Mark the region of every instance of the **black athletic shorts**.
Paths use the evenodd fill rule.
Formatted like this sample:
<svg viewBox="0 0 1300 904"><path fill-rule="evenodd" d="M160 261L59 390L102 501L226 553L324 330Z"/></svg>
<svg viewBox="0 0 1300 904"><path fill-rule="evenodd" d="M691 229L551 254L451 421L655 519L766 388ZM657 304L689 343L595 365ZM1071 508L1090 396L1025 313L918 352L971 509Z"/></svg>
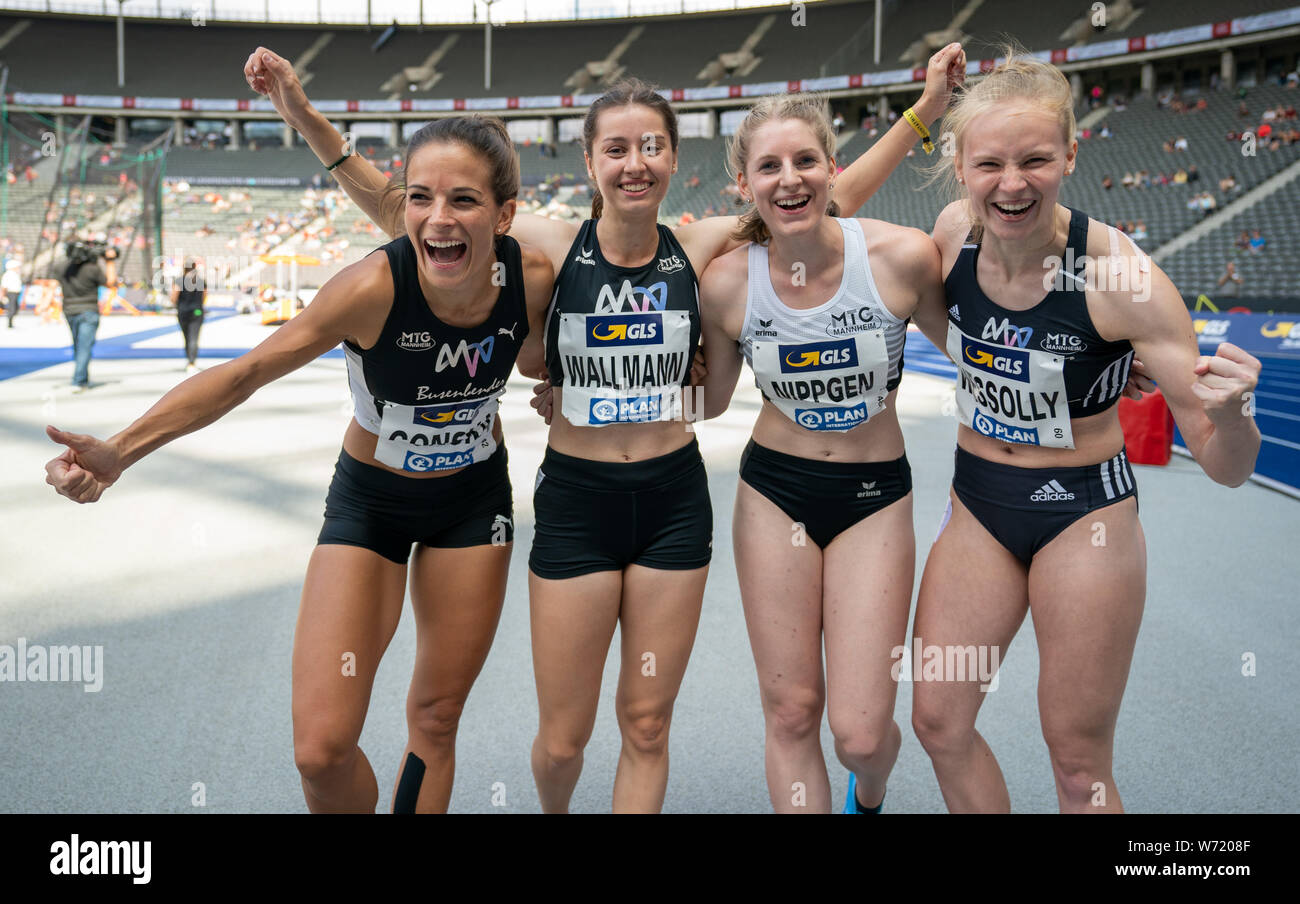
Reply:
<svg viewBox="0 0 1300 904"><path fill-rule="evenodd" d="M751 439L745 449L741 461L739 478L776 505L796 523L802 523L809 539L823 550L841 533L888 505L906 496L912 489L911 471L905 454L896 460L877 462L836 462L812 460L783 453L761 446Z"/></svg>
<svg viewBox="0 0 1300 904"><path fill-rule="evenodd" d="M529 562L531 571L544 579L563 579L601 571L621 570L630 563L663 570L689 570L705 566L711 561L713 517L706 471L695 439L668 455L637 462L601 462L572 457L547 448L536 479L534 499L535 535Z"/></svg>
<svg viewBox="0 0 1300 904"><path fill-rule="evenodd" d="M327 498L324 523L317 544L338 544L365 547L399 564L407 563L413 542L436 548L459 548L483 545L503 545L513 540L513 509L505 446L501 445L488 459L445 477L409 478L359 461L341 450Z"/></svg>
<svg viewBox="0 0 1300 904"><path fill-rule="evenodd" d="M952 488L957 497L995 539L1028 567L1034 555L1070 525L1092 511L1137 495L1132 469L1123 450L1115 457L1099 464L1079 467L1049 468L1022 468L985 460L957 447Z"/></svg>

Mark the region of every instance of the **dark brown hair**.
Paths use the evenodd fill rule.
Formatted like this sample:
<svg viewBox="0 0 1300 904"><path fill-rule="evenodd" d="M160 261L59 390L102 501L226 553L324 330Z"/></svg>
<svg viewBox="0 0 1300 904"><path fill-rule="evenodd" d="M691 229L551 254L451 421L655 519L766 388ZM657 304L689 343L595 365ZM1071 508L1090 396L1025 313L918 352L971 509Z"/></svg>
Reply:
<svg viewBox="0 0 1300 904"><path fill-rule="evenodd" d="M505 125L499 118L475 114L450 117L431 121L412 134L403 157L404 166L391 177L381 196L379 210L381 223L387 223L401 211L406 191L406 173L413 155L424 146L434 143L458 143L479 154L488 162L491 169L491 189L497 205L517 197L520 183L520 170L518 157Z"/></svg>
<svg viewBox="0 0 1300 904"><path fill-rule="evenodd" d="M677 154L679 143L677 118L668 101L650 84L634 78L620 80L591 104L584 120L583 131L583 143L588 157L592 156L599 114L607 109L633 105L644 106L660 114L665 124L673 154ZM603 211L603 198L593 180L592 190L593 194L591 218L599 218Z"/></svg>

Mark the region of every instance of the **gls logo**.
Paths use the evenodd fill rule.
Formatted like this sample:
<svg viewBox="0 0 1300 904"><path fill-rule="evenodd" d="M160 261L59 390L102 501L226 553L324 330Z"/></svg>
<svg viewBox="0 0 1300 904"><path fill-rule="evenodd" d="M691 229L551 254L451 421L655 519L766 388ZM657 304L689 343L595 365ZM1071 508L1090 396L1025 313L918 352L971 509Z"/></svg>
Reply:
<svg viewBox="0 0 1300 904"><path fill-rule="evenodd" d="M1043 350L1051 352L1058 352L1071 355L1085 351L1088 347L1078 336L1062 333L1054 333L1048 332L1045 339L1040 341L1039 346Z"/></svg>
<svg viewBox="0 0 1300 904"><path fill-rule="evenodd" d="M1028 369L1028 352L1002 348L978 342L962 335L962 353L963 363L989 374L1022 382L1029 382Z"/></svg>
<svg viewBox="0 0 1300 904"><path fill-rule="evenodd" d="M851 339L835 342L825 342L794 345L778 345L781 372L786 373L839 368L856 367L858 363L856 344Z"/></svg>
<svg viewBox="0 0 1300 904"><path fill-rule="evenodd" d="M414 409L413 420L414 424L442 426L472 422L479 409L479 402L452 407L437 406L433 407L418 407Z"/></svg>
<svg viewBox="0 0 1300 904"><path fill-rule="evenodd" d="M667 297L667 283L660 281L647 287L634 287L626 278L622 283L617 296L609 284L602 285L596 302L595 313L623 313L625 304L632 312L650 312L652 305L655 310L662 311L666 309Z"/></svg>
<svg viewBox="0 0 1300 904"><path fill-rule="evenodd" d="M590 330L587 342L588 347L597 347L658 344L662 341L662 314L653 313L596 317L588 317Z"/></svg>
<svg viewBox="0 0 1300 904"><path fill-rule="evenodd" d="M429 331L421 331L419 332L403 332L397 342L398 347L407 350L427 350L433 347L434 341Z"/></svg>
<svg viewBox="0 0 1300 904"><path fill-rule="evenodd" d="M982 339L999 341L1008 346L1026 347L1033 333L1033 329L1029 327L1019 328L1010 324L1008 319L1004 318L1000 324L995 318L990 317L981 334Z"/></svg>

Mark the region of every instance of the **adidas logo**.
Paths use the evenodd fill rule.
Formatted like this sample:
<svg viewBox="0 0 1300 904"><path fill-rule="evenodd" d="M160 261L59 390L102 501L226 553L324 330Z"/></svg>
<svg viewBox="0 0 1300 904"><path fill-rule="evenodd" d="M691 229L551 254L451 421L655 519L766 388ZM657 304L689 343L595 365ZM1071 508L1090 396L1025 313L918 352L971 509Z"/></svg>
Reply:
<svg viewBox="0 0 1300 904"><path fill-rule="evenodd" d="M862 482L863 489L857 493L857 498L863 498L874 497L882 495L882 490L874 489L876 485L876 481L870 482Z"/></svg>
<svg viewBox="0 0 1300 904"><path fill-rule="evenodd" d="M952 305L948 310L949 314L955 321L960 322L961 319L958 305Z"/></svg>
<svg viewBox="0 0 1300 904"><path fill-rule="evenodd" d="M1031 494L1029 500L1036 502L1061 501L1070 501L1075 499L1075 494L1066 490L1057 480L1054 479Z"/></svg>
<svg viewBox="0 0 1300 904"><path fill-rule="evenodd" d="M595 266L595 262L592 256L592 250L582 249L579 256L574 258L575 263Z"/></svg>

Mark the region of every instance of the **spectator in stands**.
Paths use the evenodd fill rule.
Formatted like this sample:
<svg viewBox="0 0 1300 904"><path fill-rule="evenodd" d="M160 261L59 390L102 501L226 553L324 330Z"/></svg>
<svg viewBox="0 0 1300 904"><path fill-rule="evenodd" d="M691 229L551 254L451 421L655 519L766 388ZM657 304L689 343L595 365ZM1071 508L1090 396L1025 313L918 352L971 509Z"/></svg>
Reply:
<svg viewBox="0 0 1300 904"><path fill-rule="evenodd" d="M1232 175L1228 175L1219 181L1219 190L1226 196L1238 187L1235 179Z"/></svg>
<svg viewBox="0 0 1300 904"><path fill-rule="evenodd" d="M1108 124L1103 124L1098 134L1100 138L1108 138L1112 137L1112 132Z"/></svg>
<svg viewBox="0 0 1300 904"><path fill-rule="evenodd" d="M1236 270L1235 263L1227 260L1224 273L1218 278L1217 286L1220 295L1234 298L1239 297L1242 284L1242 279Z"/></svg>
<svg viewBox="0 0 1300 904"><path fill-rule="evenodd" d="M1174 149L1173 140L1166 140L1162 145L1162 150L1166 153L1173 153Z"/></svg>
<svg viewBox="0 0 1300 904"><path fill-rule="evenodd" d="M1217 202L1214 196L1210 192L1206 191L1200 195L1200 207L1203 217L1209 217L1217 208Z"/></svg>
<svg viewBox="0 0 1300 904"><path fill-rule="evenodd" d="M836 136L838 136L841 132L845 124L845 119L841 113L837 112L832 121Z"/></svg>
<svg viewBox="0 0 1300 904"><path fill-rule="evenodd" d="M1189 148L1188 140L1185 136L1181 135L1174 141L1174 148L1178 151L1187 151Z"/></svg>
<svg viewBox="0 0 1300 904"><path fill-rule="evenodd" d="M1179 168L1175 173L1173 180L1174 184L1186 184L1188 181L1188 173L1184 168Z"/></svg>
<svg viewBox="0 0 1300 904"><path fill-rule="evenodd" d="M1202 97L1196 103L1195 108L1194 106L1195 111L1203 111L1208 108L1208 102L1206 98Z"/></svg>
<svg viewBox="0 0 1300 904"><path fill-rule="evenodd" d="M1162 171L1155 180L1155 183L1161 187L1169 185L1171 181L1171 175Z"/></svg>
<svg viewBox="0 0 1300 904"><path fill-rule="evenodd" d="M1272 125L1268 122L1262 122L1256 130L1256 134L1260 141L1265 141L1272 135L1273 129Z"/></svg>
<svg viewBox="0 0 1300 904"><path fill-rule="evenodd" d="M698 174L693 174L686 182L687 186L691 188L698 188L701 181Z"/></svg>
<svg viewBox="0 0 1300 904"><path fill-rule="evenodd" d="M1252 255L1257 254L1263 251L1267 243L1267 239L1263 237L1260 229L1253 229L1251 235L1249 242L1249 250Z"/></svg>
<svg viewBox="0 0 1300 904"><path fill-rule="evenodd" d="M1112 177L1108 174L1103 177L1102 183L1102 187L1106 190L1110 190L1113 186L1114 183Z"/></svg>
<svg viewBox="0 0 1300 904"><path fill-rule="evenodd" d="M1250 246L1250 240L1249 233L1243 229L1234 243L1235 248L1242 251L1248 251Z"/></svg>
<svg viewBox="0 0 1300 904"><path fill-rule="evenodd" d="M1239 104L1236 113L1237 118L1249 119L1251 115L1248 107L1245 101L1243 99Z"/></svg>
<svg viewBox="0 0 1300 904"><path fill-rule="evenodd" d="M1200 175L1196 165L1191 163L1187 168L1187 183L1192 184L1197 183L1200 179Z"/></svg>
<svg viewBox="0 0 1300 904"><path fill-rule="evenodd" d="M1263 122L1273 122L1277 117L1277 108L1266 108L1262 113L1261 118Z"/></svg>
<svg viewBox="0 0 1300 904"><path fill-rule="evenodd" d="M1130 236L1135 241L1140 242L1145 241L1148 237L1148 232L1144 220L1139 219L1131 231Z"/></svg>
<svg viewBox="0 0 1300 904"><path fill-rule="evenodd" d="M1121 181L1123 186L1130 189L1135 186L1135 178L1133 173L1126 171Z"/></svg>
<svg viewBox="0 0 1300 904"><path fill-rule="evenodd" d="M1146 188L1151 186L1151 178L1149 173L1150 172L1144 169L1137 174L1138 187Z"/></svg>

